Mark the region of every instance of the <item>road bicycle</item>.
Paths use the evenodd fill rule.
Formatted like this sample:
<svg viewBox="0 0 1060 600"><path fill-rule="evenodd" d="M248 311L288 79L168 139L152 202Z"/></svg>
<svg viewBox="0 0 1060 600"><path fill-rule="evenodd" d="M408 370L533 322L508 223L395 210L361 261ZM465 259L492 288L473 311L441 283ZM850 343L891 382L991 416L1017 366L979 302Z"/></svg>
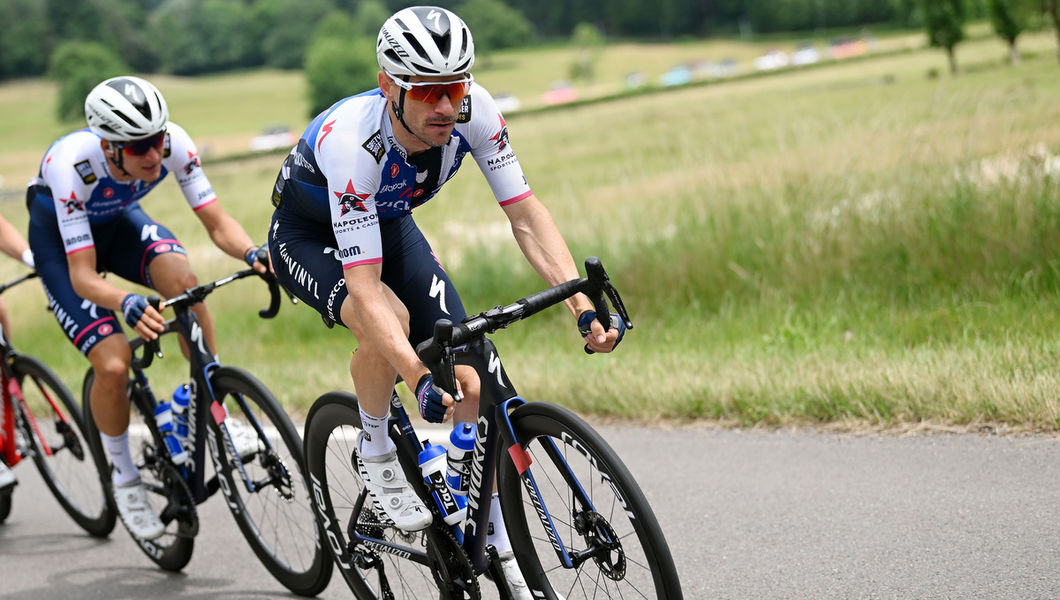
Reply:
<svg viewBox="0 0 1060 600"><path fill-rule="evenodd" d="M362 599L462 598L477 599L485 594L478 575L492 577L501 598L512 597L502 578L496 549L486 544L490 499L496 477L504 521L518 563L534 598L660 598L680 600L683 594L670 552L653 512L630 472L603 438L573 412L548 402L528 402L517 395L490 339L485 336L581 292L589 296L606 327L610 327L608 299L627 327L633 327L622 301L597 258L586 260L586 278L572 280L455 324L443 319L436 324L433 337L417 346L417 353L441 387L455 393L454 364L472 365L481 379L481 394L465 521L447 526L418 469L417 456L423 447L396 392L392 397L388 433L395 443L401 468L435 516L431 526L413 534L396 529L376 511L356 467L355 441L361 427L356 396L341 392L327 392L312 405L305 427L305 451L314 509L325 530L329 550L355 596Z"/></svg>
<svg viewBox="0 0 1060 600"><path fill-rule="evenodd" d="M11 468L28 457L34 462L43 480L63 508L81 528L93 536L105 537L114 529L116 510L110 497L105 491L102 474L110 472L87 451L85 426L79 406L68 389L50 368L36 358L17 351L0 327L0 450L0 458ZM0 493L0 523L7 519L12 508L13 488ZM36 273L32 272L0 286L0 295L12 287L35 277Z"/></svg>
<svg viewBox="0 0 1060 600"><path fill-rule="evenodd" d="M303 460L301 438L287 415L270 391L250 373L238 367L220 365L205 341L202 328L190 308L221 286L258 273L249 268L188 290L161 303L156 296L148 300L160 310L171 306L175 314L157 340L146 342L137 336L129 339L133 352L129 389L135 420L129 431L143 431L142 439L132 452L147 488L149 501L167 528L162 536L151 541L131 534L142 551L163 570L178 571L189 563L199 525L196 507L219 490L245 538L261 562L278 581L297 595L314 596L326 588L334 567L323 549L321 531L313 515L302 469ZM188 458L181 466L174 463L153 415L158 404L144 371L160 356L159 338L176 333L189 353ZM84 379L83 394L91 451L105 461L104 452L91 412L89 398L94 374L90 367ZM264 318L274 317L280 307L279 287L272 276L261 276L269 283L270 307L258 312ZM256 437L237 446L232 434L241 434ZM107 491L112 493L112 482L107 481ZM207 462L213 475L207 479Z"/></svg>

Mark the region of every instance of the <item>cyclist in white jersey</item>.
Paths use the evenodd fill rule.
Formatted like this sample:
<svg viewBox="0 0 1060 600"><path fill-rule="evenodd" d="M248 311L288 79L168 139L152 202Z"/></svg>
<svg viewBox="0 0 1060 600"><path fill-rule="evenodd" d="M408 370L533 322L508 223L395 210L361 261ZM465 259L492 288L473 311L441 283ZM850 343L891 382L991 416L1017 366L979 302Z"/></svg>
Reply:
<svg viewBox="0 0 1060 600"><path fill-rule="evenodd" d="M271 255L279 282L323 315L324 323L345 325L359 343L349 363L359 401L363 428L357 451L358 468L376 504L397 527L411 531L429 526L432 517L403 476L386 430L391 392L399 375L415 392L422 417L432 422L477 420L478 383L470 367L457 367L464 400L454 407L454 399L437 387L414 351L415 344L429 337L435 320L444 317L458 323L466 315L458 294L411 217L411 210L434 196L470 153L511 223L514 235L528 262L552 286L580 276L570 252L545 206L533 195L509 142L507 126L488 91L473 82L474 43L464 21L446 9L420 6L399 10L384 23L377 38L378 88L337 102L313 121L285 161L273 192L274 213L270 237ZM596 352L611 352L620 337L619 329L602 330L588 298L579 294L565 303L585 331L585 343ZM530 596L512 555L500 515L499 501L494 497L490 508L494 534L486 540L500 551L506 576L518 598Z"/></svg>
<svg viewBox="0 0 1060 600"><path fill-rule="evenodd" d="M95 375L90 398L93 415L113 464L114 493L122 520L135 535L148 540L162 535L164 527L147 502L146 492L131 457L128 438L129 412L127 385L131 351L114 312L120 312L124 321L146 340L156 339L165 321L142 295L117 286L122 282L101 277L100 272L107 271L170 297L198 284L183 247L169 229L148 217L138 202L172 171L187 202L219 249L265 273L267 267L256 260L257 249L243 228L222 209L204 172L194 143L182 127L170 121L166 102L155 86L138 77L124 76L104 80L88 94L85 105L88 128L70 133L52 144L42 160L40 171L27 190L27 203L30 213L29 240L50 306L67 337L91 362ZM205 303L193 307L211 349L217 350L212 319Z"/></svg>
<svg viewBox="0 0 1060 600"><path fill-rule="evenodd" d="M0 251L32 268L34 264L32 252L23 236L7 219L0 215ZM14 474L4 462L0 460L0 492L17 484L17 479ZM11 333L9 320L4 299L0 295L0 326L4 334L9 340Z"/></svg>

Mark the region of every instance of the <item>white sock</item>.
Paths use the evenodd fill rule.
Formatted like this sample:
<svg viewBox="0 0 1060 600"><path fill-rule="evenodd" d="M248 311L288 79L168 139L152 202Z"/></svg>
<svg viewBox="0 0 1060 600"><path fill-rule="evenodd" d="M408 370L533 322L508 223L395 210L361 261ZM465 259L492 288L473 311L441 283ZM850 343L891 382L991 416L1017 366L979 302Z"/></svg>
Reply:
<svg viewBox="0 0 1060 600"><path fill-rule="evenodd" d="M504 523L498 494L494 493L491 498L490 515L490 519L487 531L487 544L493 545L501 556L512 552L511 544L508 537Z"/></svg>
<svg viewBox="0 0 1060 600"><path fill-rule="evenodd" d="M362 446L359 450L363 456L368 457L380 456L387 453L395 447L394 443L390 439L387 433L387 425L389 417L389 407L385 416L379 417L370 415L360 408L360 414L363 430L365 434Z"/></svg>
<svg viewBox="0 0 1060 600"><path fill-rule="evenodd" d="M100 436L102 440L113 465L112 480L115 486L122 486L139 478L139 472L132 459L128 438L128 429L119 436L110 436L100 432Z"/></svg>

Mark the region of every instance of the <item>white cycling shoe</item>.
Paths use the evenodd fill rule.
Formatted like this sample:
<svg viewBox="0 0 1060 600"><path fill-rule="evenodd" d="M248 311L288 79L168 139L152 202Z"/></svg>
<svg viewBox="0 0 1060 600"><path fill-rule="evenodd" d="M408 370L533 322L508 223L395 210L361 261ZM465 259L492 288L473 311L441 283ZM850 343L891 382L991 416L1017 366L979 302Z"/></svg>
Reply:
<svg viewBox="0 0 1060 600"><path fill-rule="evenodd" d="M0 460L0 491L8 490L17 484L17 479L9 467Z"/></svg>
<svg viewBox="0 0 1060 600"><path fill-rule="evenodd" d="M502 573L514 600L534 600L531 594L512 551L499 556Z"/></svg>
<svg viewBox="0 0 1060 600"><path fill-rule="evenodd" d="M260 445L260 441L255 430L241 421L232 417L225 418L224 423L232 440L234 448L236 452L244 462L249 460L261 449Z"/></svg>
<svg viewBox="0 0 1060 600"><path fill-rule="evenodd" d="M114 496L119 514L124 524L134 536L147 540L152 540L161 536L165 532L165 527L148 502L146 489L142 481L138 479L130 483L122 486L114 486Z"/></svg>
<svg viewBox="0 0 1060 600"><path fill-rule="evenodd" d="M409 532L422 530L431 524L433 517L404 476L397 458L396 449L377 457L362 457L360 453L361 443L364 433L360 432L356 442L356 461L358 470L371 496L382 521L387 521L403 531Z"/></svg>

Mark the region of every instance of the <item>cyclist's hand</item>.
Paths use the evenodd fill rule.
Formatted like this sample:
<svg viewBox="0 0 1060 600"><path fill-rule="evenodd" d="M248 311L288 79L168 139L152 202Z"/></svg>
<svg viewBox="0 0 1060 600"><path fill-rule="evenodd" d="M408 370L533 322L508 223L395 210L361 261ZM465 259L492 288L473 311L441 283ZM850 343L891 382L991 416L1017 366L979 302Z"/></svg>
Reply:
<svg viewBox="0 0 1060 600"><path fill-rule="evenodd" d="M149 305L145 297L131 292L122 300L121 309L126 323L131 327L144 339L148 341L157 339L158 333L164 331L164 319L154 308Z"/></svg>
<svg viewBox="0 0 1060 600"><path fill-rule="evenodd" d="M244 256L244 261L257 272L263 275L269 272L269 258L268 249L263 246L251 246L246 252Z"/></svg>
<svg viewBox="0 0 1060 600"><path fill-rule="evenodd" d="M447 393L434 383L432 374L425 374L420 379L416 387L415 392L417 402L421 416L430 423L443 423L452 417L454 401L451 395Z"/></svg>
<svg viewBox="0 0 1060 600"><path fill-rule="evenodd" d="M586 343L585 349L589 353L607 353L613 351L622 339L626 329L625 324L616 313L611 313L610 327L606 333L597 319L595 310L587 310L580 314L578 320L578 328Z"/></svg>

